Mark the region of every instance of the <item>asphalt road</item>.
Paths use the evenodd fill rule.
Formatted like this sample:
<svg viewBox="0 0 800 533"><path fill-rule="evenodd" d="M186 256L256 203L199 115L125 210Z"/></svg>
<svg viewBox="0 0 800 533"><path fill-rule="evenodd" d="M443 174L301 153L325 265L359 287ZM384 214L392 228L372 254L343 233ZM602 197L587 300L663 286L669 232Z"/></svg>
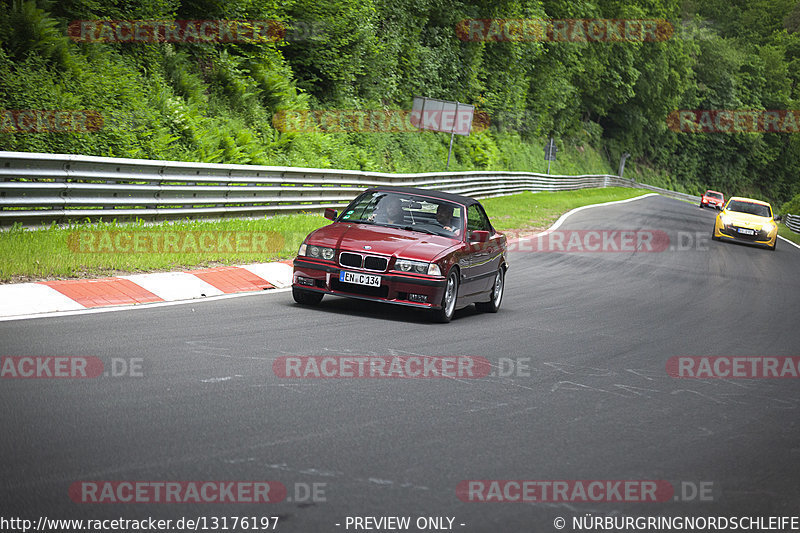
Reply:
<svg viewBox="0 0 800 533"><path fill-rule="evenodd" d="M797 315L800 292L800 251L780 240L776 252L709 240L714 213L671 199L652 197L627 203L584 210L568 218L561 230L664 230L672 246L661 252L512 252L503 306L498 314L478 314L472 307L459 311L451 324L432 324L411 309L327 297L317 309L297 306L287 291L175 306L0 323L0 356L90 356L142 365L138 375L102 376L92 379L0 379L0 516L29 518L147 518L280 516L276 531L353 531L346 517L410 516L412 532L419 517L451 517L456 531L555 531L554 519L564 517L571 532L573 517L800 515L800 381L796 379L678 379L667 374L666 361L676 356L799 356L800 338ZM409 355L485 357L505 374L476 379L287 379L276 377L272 364L280 356ZM68 489L78 481L142 481L277 481L288 489L287 499L276 503L74 503ZM465 480L665 480L676 492L665 502L462 502L455 489ZM305 495L316 483L317 497Z"/></svg>

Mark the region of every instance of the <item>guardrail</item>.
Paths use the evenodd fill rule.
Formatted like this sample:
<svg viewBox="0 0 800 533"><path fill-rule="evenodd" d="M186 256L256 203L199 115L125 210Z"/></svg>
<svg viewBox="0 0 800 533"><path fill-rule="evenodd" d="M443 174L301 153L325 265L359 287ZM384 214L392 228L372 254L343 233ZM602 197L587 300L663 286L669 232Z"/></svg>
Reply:
<svg viewBox="0 0 800 533"><path fill-rule="evenodd" d="M63 223L88 219L127 220L138 218L149 220L212 217L257 216L345 207L362 189L374 186L395 185L419 187L466 195L481 199L530 191L568 190L614 186L643 188L685 200L698 201L698 197L666 190L610 175L555 176L524 172L480 171L445 173L397 174L340 170L128 159L75 155L0 151L0 224L6 225L19 222L26 226L52 222Z"/></svg>
<svg viewBox="0 0 800 533"><path fill-rule="evenodd" d="M642 188L667 196L677 199L699 204L701 197L684 193L682 193L665 189L645 184L633 183L635 184L631 185L637 188Z"/></svg>
<svg viewBox="0 0 800 533"><path fill-rule="evenodd" d="M784 224L791 230L796 233L800 233L800 215L786 214L783 218Z"/></svg>

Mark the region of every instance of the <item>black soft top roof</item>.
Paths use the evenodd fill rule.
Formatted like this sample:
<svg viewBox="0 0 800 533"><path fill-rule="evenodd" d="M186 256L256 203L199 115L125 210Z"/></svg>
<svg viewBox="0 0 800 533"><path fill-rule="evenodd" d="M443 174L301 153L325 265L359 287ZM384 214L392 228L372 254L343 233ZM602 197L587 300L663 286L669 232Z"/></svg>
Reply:
<svg viewBox="0 0 800 533"><path fill-rule="evenodd" d="M434 190L408 187L386 186L368 188L364 193L377 192L393 192L413 194L423 196L444 200L469 206L475 204L479 204L478 200L466 196Z"/></svg>

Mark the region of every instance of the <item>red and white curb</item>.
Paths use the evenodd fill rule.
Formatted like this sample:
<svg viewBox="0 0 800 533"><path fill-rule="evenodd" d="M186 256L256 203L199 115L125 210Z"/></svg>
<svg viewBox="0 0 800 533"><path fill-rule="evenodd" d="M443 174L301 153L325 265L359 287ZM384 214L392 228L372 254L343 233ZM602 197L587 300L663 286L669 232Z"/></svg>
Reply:
<svg viewBox="0 0 800 533"><path fill-rule="evenodd" d="M96 279L59 280L5 285L0 285L0 320L19 318L51 313L72 312L112 306L128 306L183 301L290 287L292 275L291 261L237 266L227 266L193 271L143 274Z"/></svg>

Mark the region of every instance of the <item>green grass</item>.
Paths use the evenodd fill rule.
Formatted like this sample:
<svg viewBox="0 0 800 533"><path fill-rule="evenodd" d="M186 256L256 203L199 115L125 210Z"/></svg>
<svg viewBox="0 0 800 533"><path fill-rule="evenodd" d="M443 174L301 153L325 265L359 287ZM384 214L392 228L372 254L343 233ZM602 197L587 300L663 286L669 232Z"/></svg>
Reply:
<svg viewBox="0 0 800 533"><path fill-rule="evenodd" d="M318 214L297 214L255 220L187 221L150 225L143 223L76 224L70 227L55 227L28 231L18 227L0 233L0 282L15 282L44 279L94 277L134 273L177 270L292 259L306 234L330 222ZM608 188L558 192L526 193L484 200L483 204L496 227L501 230L545 228L565 212L576 207L638 196L648 192L637 189Z"/></svg>
<svg viewBox="0 0 800 533"><path fill-rule="evenodd" d="M783 237L797 244L800 244L800 234L794 232L787 227L786 227L784 223L778 223L778 234Z"/></svg>
<svg viewBox="0 0 800 533"><path fill-rule="evenodd" d="M14 282L38 279L92 277L131 273L178 270L280 260L293 257L304 237L311 231L327 223L321 215L299 214L256 220L184 221L149 225L142 223L123 223L85 224L28 231L18 228L0 233L0 282Z"/></svg>

